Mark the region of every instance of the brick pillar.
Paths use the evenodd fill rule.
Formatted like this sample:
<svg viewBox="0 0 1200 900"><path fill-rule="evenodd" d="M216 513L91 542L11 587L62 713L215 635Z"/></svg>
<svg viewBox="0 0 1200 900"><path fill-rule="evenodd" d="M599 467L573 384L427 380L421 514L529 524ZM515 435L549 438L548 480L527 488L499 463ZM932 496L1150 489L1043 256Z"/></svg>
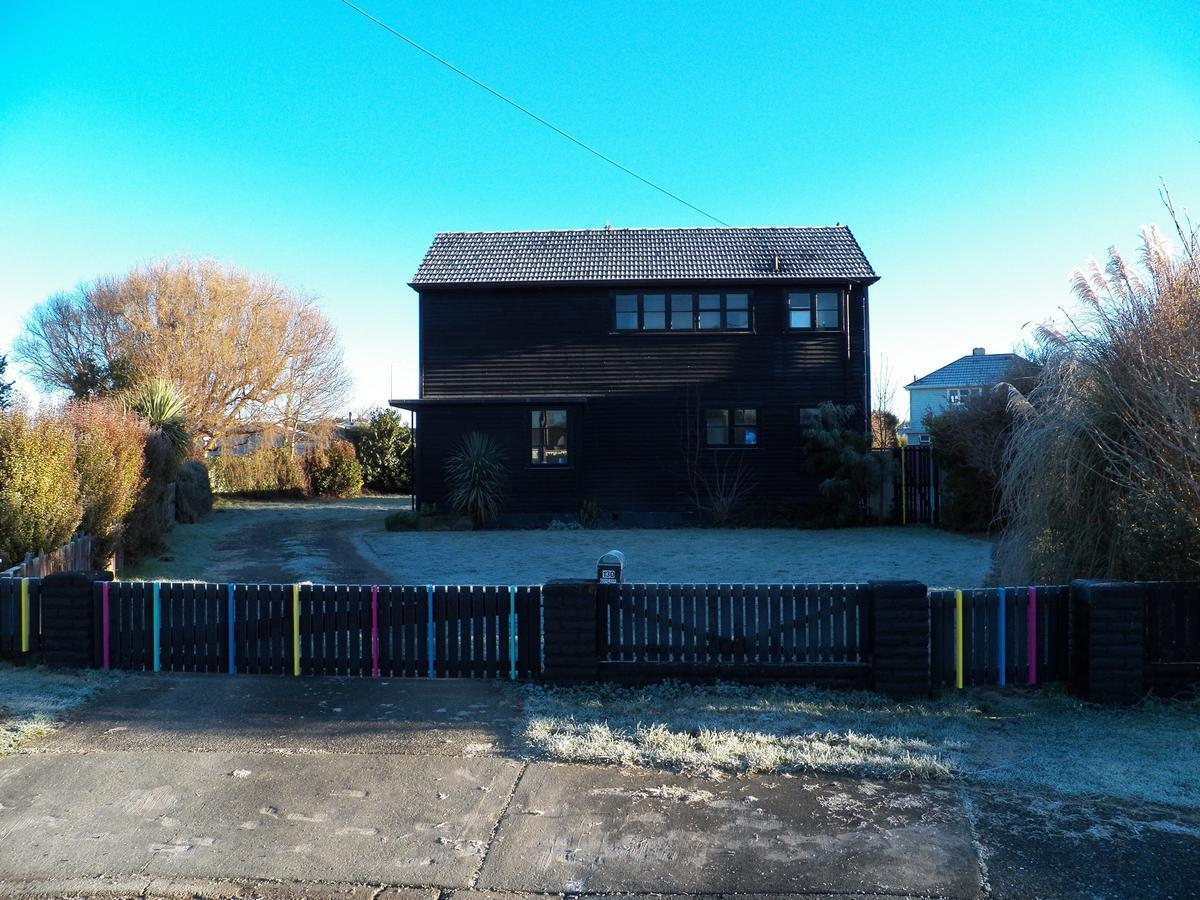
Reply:
<svg viewBox="0 0 1200 900"><path fill-rule="evenodd" d="M913 581L871 582L872 602L872 685L875 690L897 698L921 698L929 696L932 688L930 643L931 639L930 607L926 585Z"/></svg>
<svg viewBox="0 0 1200 900"><path fill-rule="evenodd" d="M593 580L553 580L542 586L544 663L543 678L553 682L577 682L597 679L600 656L598 646L597 583Z"/></svg>
<svg viewBox="0 0 1200 900"><path fill-rule="evenodd" d="M94 664L96 626L94 618L93 586L96 581L113 580L112 572L69 572L46 576L41 580L40 593L41 619L41 658L47 665L88 668Z"/></svg>
<svg viewBox="0 0 1200 900"><path fill-rule="evenodd" d="M1111 704L1132 704L1140 700L1146 692L1145 669L1144 591L1138 584L1124 582L1074 581L1071 586L1069 629L1071 671L1069 677L1072 692L1092 702Z"/></svg>

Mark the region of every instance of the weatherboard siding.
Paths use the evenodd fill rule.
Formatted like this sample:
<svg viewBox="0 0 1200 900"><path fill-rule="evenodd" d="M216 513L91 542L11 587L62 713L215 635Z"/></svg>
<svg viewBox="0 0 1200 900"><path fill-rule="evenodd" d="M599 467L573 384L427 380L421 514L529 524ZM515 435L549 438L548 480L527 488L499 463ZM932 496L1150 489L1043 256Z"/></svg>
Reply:
<svg viewBox="0 0 1200 900"><path fill-rule="evenodd" d="M529 406L498 403L423 407L417 413L417 503L444 502L443 460L468 431L485 431L501 442L511 460L506 509L513 513L574 513L585 499L595 501L608 511L681 511L687 507L683 438L689 395L693 404L690 427L701 435L700 408L709 405L748 406L759 410L759 445L751 449L703 450L704 459L740 455L756 504L767 509L806 503L815 493L815 479L802 471L797 449L803 410L828 400L865 408L868 352L864 286L850 289L849 354L845 332L787 332L785 291L829 284L743 285L724 283L723 291L745 290L751 295L752 332L613 333L612 287L605 285L420 289L421 396L424 401L468 397L580 396L584 402L570 406L571 465L563 468L529 465ZM661 290L658 286L630 285L629 290ZM682 290L710 287L699 283L678 286Z"/></svg>
<svg viewBox="0 0 1200 900"><path fill-rule="evenodd" d="M828 399L862 405L866 350L860 302L851 297L851 351L847 358L845 334L838 332L793 333L785 331L785 289L730 286L724 289L750 291L754 332L613 333L611 291L607 288L511 288L422 292L420 303L421 343L421 395L423 399L487 395L531 396L539 395L638 396L672 394L688 388L724 390L734 395L812 405Z"/></svg>

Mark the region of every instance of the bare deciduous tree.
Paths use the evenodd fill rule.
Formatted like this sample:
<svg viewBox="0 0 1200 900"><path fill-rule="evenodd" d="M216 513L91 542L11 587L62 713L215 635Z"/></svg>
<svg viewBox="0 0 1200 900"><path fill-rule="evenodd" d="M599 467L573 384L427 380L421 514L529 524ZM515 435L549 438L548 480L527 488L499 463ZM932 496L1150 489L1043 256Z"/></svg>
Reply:
<svg viewBox="0 0 1200 900"><path fill-rule="evenodd" d="M302 424L328 417L339 410L350 385L336 332L313 299L266 277L212 261L183 259L137 268L122 276L100 278L71 292L53 296L33 312L15 349L33 377L49 389L64 389L77 396L112 393L149 378L162 376L177 386L186 401L190 426L203 447L242 425L278 425L293 435Z"/></svg>
<svg viewBox="0 0 1200 900"><path fill-rule="evenodd" d="M896 392L896 386L893 370L886 357L880 356L878 365L874 368L872 390L873 398L871 422L872 446L877 449L889 448L898 446L897 429L899 425L899 418L894 412L892 408Z"/></svg>

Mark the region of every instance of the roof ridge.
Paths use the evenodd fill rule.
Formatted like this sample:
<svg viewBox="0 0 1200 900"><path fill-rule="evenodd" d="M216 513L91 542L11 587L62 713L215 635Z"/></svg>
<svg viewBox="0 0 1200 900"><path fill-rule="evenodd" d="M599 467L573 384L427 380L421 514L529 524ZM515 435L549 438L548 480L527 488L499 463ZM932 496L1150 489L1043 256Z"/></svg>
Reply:
<svg viewBox="0 0 1200 900"><path fill-rule="evenodd" d="M670 232L693 231L715 232L724 231L763 231L767 230L782 231L827 230L841 229L853 234L849 226L838 224L832 225L766 225L744 226L645 226L597 227L566 229L520 229L445 231L437 231L436 236L449 235L508 235L593 233L616 232Z"/></svg>

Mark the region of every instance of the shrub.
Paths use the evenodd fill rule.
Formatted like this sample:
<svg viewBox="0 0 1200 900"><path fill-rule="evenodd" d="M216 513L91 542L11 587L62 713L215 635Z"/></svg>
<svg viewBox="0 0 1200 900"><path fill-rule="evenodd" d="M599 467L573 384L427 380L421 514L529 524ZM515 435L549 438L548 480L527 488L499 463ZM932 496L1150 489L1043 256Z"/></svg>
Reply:
<svg viewBox="0 0 1200 900"><path fill-rule="evenodd" d="M998 523L999 507L998 483L1002 472L1004 451L1012 429L1012 415L1008 408L1007 385L1002 385L997 389L969 397L959 405L926 417L924 424L931 436L934 456L943 474L941 501L941 524L953 530L985 531Z"/></svg>
<svg viewBox="0 0 1200 900"><path fill-rule="evenodd" d="M207 468L199 460L188 460L180 466L176 474L176 517L178 521L188 523L197 521L211 512L213 504L213 496Z"/></svg>
<svg viewBox="0 0 1200 900"><path fill-rule="evenodd" d="M243 455L224 455L208 458L207 463L208 474L212 489L216 494L244 494L253 495L276 494L304 494L308 492L309 486L302 459L287 447L261 448Z"/></svg>
<svg viewBox="0 0 1200 900"><path fill-rule="evenodd" d="M998 551L1001 578L1069 579L1074 578L1160 579L1194 578L1200 563L1200 311L1200 231L1175 221L1184 248L1174 253L1154 228L1143 232L1142 273L1111 249L1107 265L1076 273L1074 291L1084 310L1066 331L1043 325L1038 335L1048 353L1045 375L1029 397L1012 396L1016 420L1000 488L1007 526Z"/></svg>
<svg viewBox="0 0 1200 900"><path fill-rule="evenodd" d="M376 410L372 413L368 423L359 435L356 448L358 460L361 466L365 485L373 490L386 493L412 493L412 452L413 444L411 430L401 419L397 410L388 408Z"/></svg>
<svg viewBox="0 0 1200 900"><path fill-rule="evenodd" d="M594 499L585 499L582 503L578 512L577 516L579 524L584 527L589 527L597 523L605 514L604 510Z"/></svg>
<svg viewBox="0 0 1200 900"><path fill-rule="evenodd" d="M20 562L26 553L38 553L62 546L74 535L83 518L84 508L80 496L80 481L76 466L74 436L70 428L60 420L44 417L35 419L20 408L0 414L0 556L8 565Z"/></svg>
<svg viewBox="0 0 1200 900"><path fill-rule="evenodd" d="M80 530L92 536L93 565L99 569L107 566L117 548L124 522L133 510L144 487L143 472L145 445L151 433L145 422L109 401L96 399L70 403L64 409L63 420L73 431L83 513Z"/></svg>
<svg viewBox="0 0 1200 900"><path fill-rule="evenodd" d="M454 510L464 515L470 515L476 528L497 520L503 503L507 468L506 454L492 436L473 431L465 436L458 447L448 458L445 465L446 482L449 488L447 498Z"/></svg>
<svg viewBox="0 0 1200 900"><path fill-rule="evenodd" d="M173 526L173 520L165 515L165 506L167 487L176 472L176 450L170 439L160 431L152 429L144 445L142 475L143 486L136 503L126 521L123 542L127 562L132 562L161 552L164 548L163 534Z"/></svg>
<svg viewBox="0 0 1200 900"><path fill-rule="evenodd" d="M419 523L419 516L415 511L402 510L389 513L385 519L385 529L390 532L407 531L417 530Z"/></svg>
<svg viewBox="0 0 1200 900"><path fill-rule="evenodd" d="M359 494L363 486L363 476L362 469L357 460L353 446L346 440L337 440L332 442L328 448L314 448L305 458L305 469L312 492L318 496L347 497Z"/></svg>
<svg viewBox="0 0 1200 900"><path fill-rule="evenodd" d="M882 475L882 463L872 451L870 438L863 430L859 411L853 405L840 406L826 401L808 414L801 431L802 465L821 479L818 486L819 497L815 506L815 524L841 526L860 524L865 517L867 497L880 486Z"/></svg>

